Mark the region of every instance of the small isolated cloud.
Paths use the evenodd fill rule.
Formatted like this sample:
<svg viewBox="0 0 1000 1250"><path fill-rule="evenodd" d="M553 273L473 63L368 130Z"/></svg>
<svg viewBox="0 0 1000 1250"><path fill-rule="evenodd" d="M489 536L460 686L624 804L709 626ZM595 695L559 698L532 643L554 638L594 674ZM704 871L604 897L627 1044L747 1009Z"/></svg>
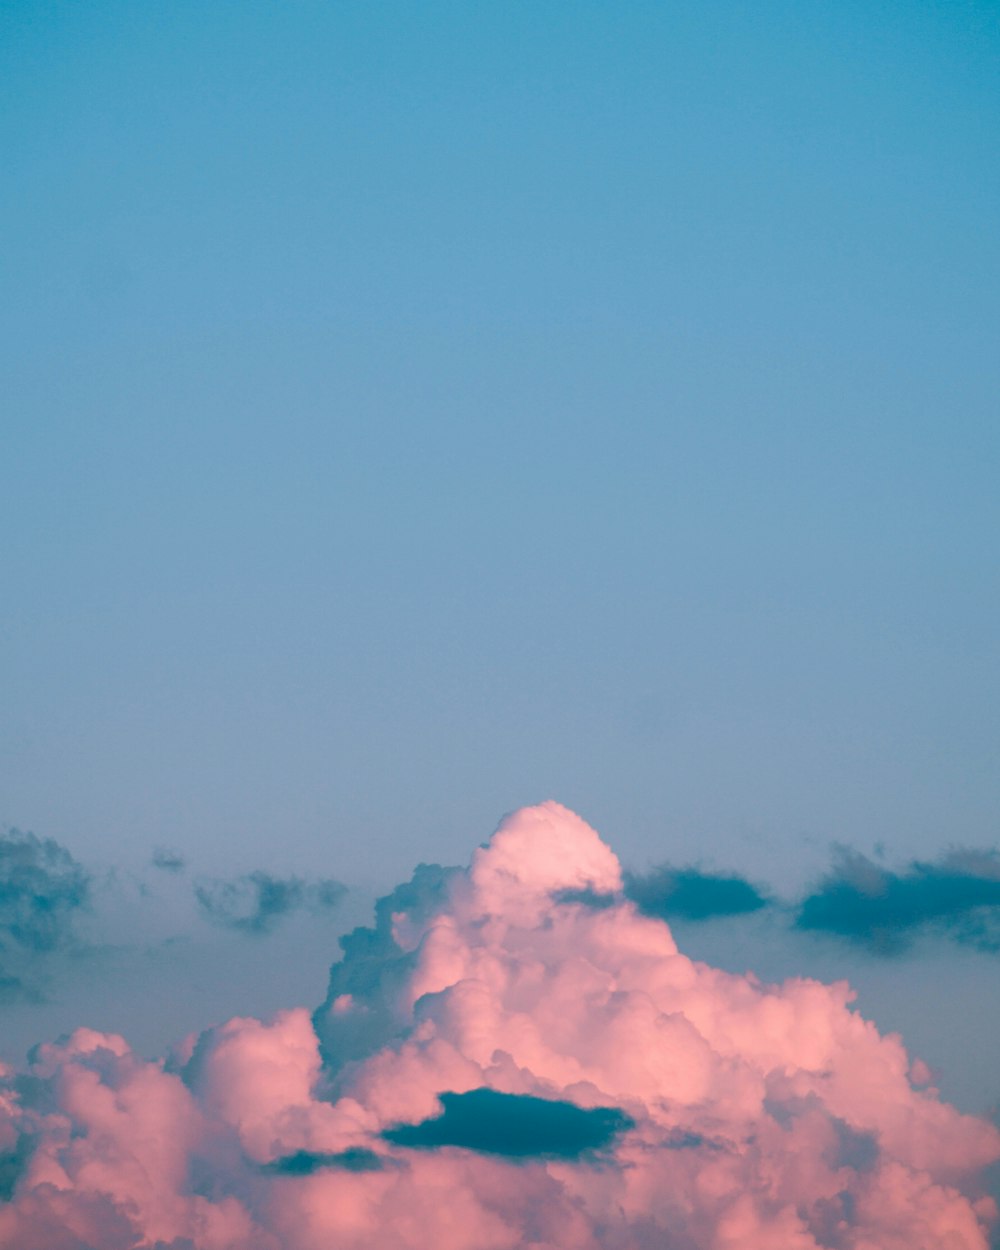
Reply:
<svg viewBox="0 0 1000 1250"><path fill-rule="evenodd" d="M75 938L74 926L77 915L88 903L92 884L90 874L54 839L40 839L33 834L11 830L0 836L0 998L38 997L39 958L72 945Z"/></svg>
<svg viewBox="0 0 1000 1250"><path fill-rule="evenodd" d="M512 1158L545 1157L575 1159L608 1146L620 1133L633 1126L633 1121L616 1107L582 1108L571 1102L501 1092L487 1088L479 1088L464 1093L444 1092L438 1096L443 1109L441 1114L412 1125L398 1125L382 1133L383 1138L393 1144L414 1149L434 1149L449 1146Z"/></svg>
<svg viewBox="0 0 1000 1250"><path fill-rule="evenodd" d="M151 862L154 868L173 873L181 873L186 867L185 857L180 853L172 849L164 847L156 847L153 853Z"/></svg>
<svg viewBox="0 0 1000 1250"><path fill-rule="evenodd" d="M696 921L754 912L767 906L769 900L744 878L734 874L706 872L694 867L678 868L663 864L644 874L630 872L625 874L625 892L644 914L658 918Z"/></svg>
<svg viewBox="0 0 1000 1250"><path fill-rule="evenodd" d="M346 892L346 886L331 878L309 883L297 877L282 878L259 870L230 881L216 880L201 882L195 886L195 896L204 915L214 923L232 930L258 936L269 934L283 918L299 910L319 914L330 910L338 904Z"/></svg>
<svg viewBox="0 0 1000 1250"><path fill-rule="evenodd" d="M862 945L881 955L899 954L921 933L936 932L985 951L1000 951L1000 856L996 851L954 850L931 862L915 861L899 872L887 869L855 850L841 846L836 848L833 867L802 904L795 923L799 929L827 932Z"/></svg>

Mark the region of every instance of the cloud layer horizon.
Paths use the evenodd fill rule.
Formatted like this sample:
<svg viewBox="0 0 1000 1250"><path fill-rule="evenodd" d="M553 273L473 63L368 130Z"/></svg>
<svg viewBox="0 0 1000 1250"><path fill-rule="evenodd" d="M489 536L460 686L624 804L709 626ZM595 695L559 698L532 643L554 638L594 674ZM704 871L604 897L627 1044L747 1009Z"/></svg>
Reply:
<svg viewBox="0 0 1000 1250"><path fill-rule="evenodd" d="M512 813L464 871L425 865L377 905L375 924L347 935L319 1010L292 1008L269 1022L239 1017L187 1039L163 1062L144 1061L118 1036L80 1029L67 1039L35 1048L28 1071L3 1070L0 1085L0 1246L61 1250L497 1250L986 1250L998 1215L982 1174L1000 1158L1000 1133L987 1122L942 1102L924 1065L851 1009L851 988L798 978L773 986L693 961L679 952L667 924L626 896L620 863L592 829L571 811L551 802Z"/></svg>

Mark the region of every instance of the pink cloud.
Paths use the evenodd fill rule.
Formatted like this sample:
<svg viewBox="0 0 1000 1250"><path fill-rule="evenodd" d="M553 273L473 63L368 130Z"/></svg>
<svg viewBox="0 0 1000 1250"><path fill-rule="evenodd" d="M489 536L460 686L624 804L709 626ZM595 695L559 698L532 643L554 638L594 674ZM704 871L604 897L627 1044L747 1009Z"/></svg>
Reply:
<svg viewBox="0 0 1000 1250"><path fill-rule="evenodd" d="M0 1146L16 1179L10 1202L0 1205L0 1245L38 1250L165 1250L509 1250L644 1250L985 1250L997 1211L980 1186L982 1170L1000 1157L1000 1133L942 1102L898 1037L884 1037L852 1010L850 988L797 979L773 987L697 963L679 953L666 923L643 915L623 896L619 863L593 830L571 812L551 802L510 815L462 874L422 873L381 907L379 926L349 939L320 1011L290 1010L270 1022L233 1019L185 1045L169 1063L140 1061L120 1038L80 1030L64 1043L38 1048L28 1080L0 1073ZM595 1149L593 1134L575 1150L573 1124L610 1125ZM505 1123L482 1120L488 1106L503 1106ZM587 891L615 901L591 907Z"/></svg>

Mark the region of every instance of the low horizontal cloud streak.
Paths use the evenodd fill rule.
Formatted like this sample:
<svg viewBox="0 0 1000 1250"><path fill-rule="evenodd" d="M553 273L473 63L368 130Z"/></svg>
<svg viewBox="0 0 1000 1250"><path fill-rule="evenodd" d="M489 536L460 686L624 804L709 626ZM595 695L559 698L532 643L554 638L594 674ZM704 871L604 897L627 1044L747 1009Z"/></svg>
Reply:
<svg viewBox="0 0 1000 1250"><path fill-rule="evenodd" d="M569 1102L501 1092L486 1087L463 1093L445 1092L440 1095L441 1113L418 1124L397 1126L382 1133L383 1139L393 1144L416 1149L430 1149L452 1146L511 1158L554 1157L573 1159L608 1146L617 1135L634 1125L620 1109L601 1107L586 1109Z"/></svg>
<svg viewBox="0 0 1000 1250"><path fill-rule="evenodd" d="M900 871L893 871L848 848L839 847L832 869L802 904L796 920L797 928L832 933L885 955L899 954L919 933L939 933L985 951L1000 952L1000 855L993 851L952 850L935 861L915 861Z"/></svg>
<svg viewBox="0 0 1000 1250"><path fill-rule="evenodd" d="M740 875L717 872L707 872L694 867L677 867L662 865L645 873L627 872L624 879L626 895L647 915L667 919L698 921L727 916L747 914L767 907L769 900L753 885Z"/></svg>
<svg viewBox="0 0 1000 1250"><path fill-rule="evenodd" d="M296 1176L307 1176L328 1168L340 1169L353 1172L380 1171L384 1163L374 1151L355 1148L339 1152L327 1153L301 1150L291 1155L279 1158L264 1166L262 1170L273 1175Z"/></svg>

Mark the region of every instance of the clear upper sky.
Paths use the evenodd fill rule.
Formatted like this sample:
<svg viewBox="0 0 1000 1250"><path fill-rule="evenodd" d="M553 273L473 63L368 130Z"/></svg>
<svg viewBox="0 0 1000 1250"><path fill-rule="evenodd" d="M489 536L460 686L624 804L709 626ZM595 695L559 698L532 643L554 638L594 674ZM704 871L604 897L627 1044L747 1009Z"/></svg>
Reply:
<svg viewBox="0 0 1000 1250"><path fill-rule="evenodd" d="M102 3L6 3L0 12L2 235L0 821L60 839L84 859L144 863L154 842L175 846L205 872L284 869L392 884L419 859L463 861L504 810L552 795L588 817L628 863L701 857L787 885L824 862L831 838L908 856L997 838L1000 305L998 8L996 3L303 3Z"/></svg>

